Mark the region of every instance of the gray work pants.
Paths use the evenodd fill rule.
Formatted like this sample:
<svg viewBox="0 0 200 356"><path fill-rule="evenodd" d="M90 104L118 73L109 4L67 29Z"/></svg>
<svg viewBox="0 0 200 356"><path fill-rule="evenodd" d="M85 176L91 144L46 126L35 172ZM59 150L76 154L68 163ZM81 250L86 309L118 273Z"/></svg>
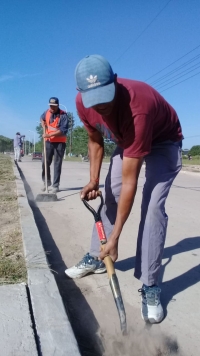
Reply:
<svg viewBox="0 0 200 356"><path fill-rule="evenodd" d="M146 169L145 175L146 179L143 190L143 194L141 208L141 217L137 240L137 245L135 269L134 276L148 286L158 284L158 280L162 259L167 228L168 217L165 211L165 203L172 183L181 168L181 151L179 143L170 141L166 141L153 146L150 154L145 157ZM122 182L122 172L123 150L117 147L112 156L108 174L105 183L105 203L103 207L101 216L107 238L111 233L115 222L117 210L117 206L120 194ZM95 226L94 225L92 236L90 254L94 256L99 256L100 244Z"/></svg>
<svg viewBox="0 0 200 356"><path fill-rule="evenodd" d="M62 163L65 151L66 145L65 143L59 142L52 142L46 141L46 151L47 171L47 178L48 184L51 184L51 177L50 166L54 156L54 177L52 186L55 187L59 187L60 181L61 171L62 167ZM45 173L44 158L43 156L42 167L42 180L45 181Z"/></svg>

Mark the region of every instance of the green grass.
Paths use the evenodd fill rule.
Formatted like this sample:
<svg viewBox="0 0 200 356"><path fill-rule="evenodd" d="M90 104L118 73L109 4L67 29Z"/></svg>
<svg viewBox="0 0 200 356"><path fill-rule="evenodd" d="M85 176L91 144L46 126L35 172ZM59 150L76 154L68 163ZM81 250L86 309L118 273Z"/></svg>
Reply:
<svg viewBox="0 0 200 356"><path fill-rule="evenodd" d="M26 270L24 260L24 258L20 256L18 260L13 260L12 258L6 257L2 257L0 254L0 285L3 284L11 284L20 283L26 281Z"/></svg>
<svg viewBox="0 0 200 356"><path fill-rule="evenodd" d="M193 160L189 160L186 158L184 158L182 159L183 165L200 165L200 156L195 156L191 159ZM65 161L74 162L82 162L82 161L81 157L70 157L66 156ZM110 157L107 157L103 159L103 162L110 162Z"/></svg>
<svg viewBox="0 0 200 356"><path fill-rule="evenodd" d="M66 156L65 161L74 162L82 162L82 161L81 157L73 157L75 156L70 157ZM110 157L106 157L108 158L104 158L103 161L104 162L110 162Z"/></svg>
<svg viewBox="0 0 200 356"><path fill-rule="evenodd" d="M19 217L17 197L16 190L15 178L13 172L13 164L11 159L9 155L0 154L0 284L12 284L24 282L26 281L27 272L23 250L21 230L20 226Z"/></svg>
<svg viewBox="0 0 200 356"><path fill-rule="evenodd" d="M0 154L0 182L9 181L14 181L15 178L13 173L12 164L10 156L2 154Z"/></svg>
<svg viewBox="0 0 200 356"><path fill-rule="evenodd" d="M183 165L200 165L200 156L196 156L192 157L192 160L188 160L187 158L183 158L182 161Z"/></svg>
<svg viewBox="0 0 200 356"><path fill-rule="evenodd" d="M66 156L65 161L74 162L82 162L81 157L73 157L75 156L70 157Z"/></svg>

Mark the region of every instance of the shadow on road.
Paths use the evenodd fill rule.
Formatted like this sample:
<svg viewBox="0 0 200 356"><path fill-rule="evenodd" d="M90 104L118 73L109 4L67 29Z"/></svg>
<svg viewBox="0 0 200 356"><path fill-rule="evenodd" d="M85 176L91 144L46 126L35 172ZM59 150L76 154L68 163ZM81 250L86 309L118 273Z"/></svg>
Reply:
<svg viewBox="0 0 200 356"><path fill-rule="evenodd" d="M82 187L78 187L68 188L63 188L59 190L61 191L68 191L79 190L79 192L82 188L83 190L83 185ZM99 185L99 188L104 188L104 185Z"/></svg>
<svg viewBox="0 0 200 356"><path fill-rule="evenodd" d="M80 191L84 188L82 187L76 187L74 188L68 188L60 189L60 191L64 191L69 192L71 191L78 190L78 192L70 194L67 195L57 200L60 201L65 200L65 198L67 198L73 195L80 194ZM104 188L104 185L99 185L99 188Z"/></svg>
<svg viewBox="0 0 200 356"><path fill-rule="evenodd" d="M175 245L174 246L166 247L163 254L163 259L170 258L168 259L173 258L171 257L180 253L191 251L200 248L200 236L195 236L197 237L192 237L186 238L179 242ZM126 259L119 261L115 262L115 268L119 270L124 272L131 269L135 268L135 255L134 257L130 257ZM194 252L194 256L196 255ZM163 273L160 274L164 275Z"/></svg>
<svg viewBox="0 0 200 356"><path fill-rule="evenodd" d="M168 261L161 266L160 278L160 282L162 287L162 303L165 310L165 314L167 314L167 306L171 300L175 301L174 296L195 284L200 282L200 264L198 264L194 267L183 274L174 278L174 279L164 282L162 282L167 265L171 262L173 256L178 254L195 250L200 248L200 235L195 237L189 237L184 239L173 246L167 247L164 250L163 259L168 259ZM120 261L115 262L115 269L117 269L124 272L131 269L135 269L135 257L131 257ZM191 254L195 257L193 258L199 258L195 251Z"/></svg>
<svg viewBox="0 0 200 356"><path fill-rule="evenodd" d="M200 282L200 264L199 264L197 265L181 275L178 276L168 281L162 283L162 304L165 311L165 315L167 315L167 307L170 301L176 301L175 297L174 296L199 282Z"/></svg>
<svg viewBox="0 0 200 356"><path fill-rule="evenodd" d="M60 253L50 232L46 221L40 210L37 206L34 199L31 188L27 182L23 173L18 165L18 169L24 184L30 207L32 209L35 220L43 245L45 252L51 251L51 253L47 255L48 263L50 264L51 270L57 272L52 272L56 281L64 305L79 346L80 351L82 356L101 356L104 351L100 337L96 334L99 330L99 325L89 305L79 289L76 285L73 280L67 278L64 272L67 267L64 262Z"/></svg>

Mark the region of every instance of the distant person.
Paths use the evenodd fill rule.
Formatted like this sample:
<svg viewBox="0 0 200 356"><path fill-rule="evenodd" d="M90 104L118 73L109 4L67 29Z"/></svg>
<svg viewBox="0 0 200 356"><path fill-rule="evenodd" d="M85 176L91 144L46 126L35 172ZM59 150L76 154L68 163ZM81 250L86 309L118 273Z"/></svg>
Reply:
<svg viewBox="0 0 200 356"><path fill-rule="evenodd" d="M14 140L13 145L14 143L14 152L15 156L14 160L17 162L21 162L21 153L23 145L23 139L25 136L26 135L22 135L18 132L17 132L15 137Z"/></svg>
<svg viewBox="0 0 200 356"><path fill-rule="evenodd" d="M41 123L42 127L46 129L46 133L42 135L44 136L46 142L47 178L48 187L52 185L53 193L59 192L59 188L61 172L63 157L65 152L66 146L66 137L68 130L68 117L67 113L59 108L59 100L55 97L51 97L49 100L49 104L50 108L43 113L40 118ZM42 191L45 191L45 170L44 161L43 159L42 168L42 179L44 183L42 187ZM50 166L52 162L54 156L54 174L53 185L51 179Z"/></svg>
<svg viewBox="0 0 200 356"><path fill-rule="evenodd" d="M75 74L79 93L76 98L76 105L79 116L88 132L89 138L90 172L90 182L81 190L81 199L91 200L96 199L99 188L99 179L104 150L103 136L116 142L117 146L111 158L111 162L105 184L105 203L101 215L108 241L104 250L100 253L100 245L96 229L93 229L90 251L78 263L64 272L71 278L79 278L91 273L103 273L106 269L102 259L108 254L115 263L118 257L118 243L124 225L131 211L137 189L138 179L141 167L144 161L146 162L145 170L146 180L144 185L141 209L141 217L138 234L134 276L143 283L140 291L142 300L141 313L144 320L153 323L158 323L163 319L164 315L160 299L161 290L158 283L167 229L168 217L165 211L165 203L171 186L181 167L181 142L183 138L181 126L177 114L170 104L153 88L147 84L136 80L117 78L108 62L104 57L97 55L84 57L77 65Z"/></svg>

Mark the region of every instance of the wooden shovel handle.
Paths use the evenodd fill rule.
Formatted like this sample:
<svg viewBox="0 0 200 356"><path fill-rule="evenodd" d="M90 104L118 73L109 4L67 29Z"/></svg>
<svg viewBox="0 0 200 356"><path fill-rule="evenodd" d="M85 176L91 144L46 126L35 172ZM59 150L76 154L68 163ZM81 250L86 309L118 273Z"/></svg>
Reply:
<svg viewBox="0 0 200 356"><path fill-rule="evenodd" d="M47 176L47 167L46 152L46 141L44 137L43 139L44 155L43 160L44 158L45 173L45 187L46 193L48 193L48 189ZM46 126L44 126L43 129L43 134L47 133L46 132Z"/></svg>
<svg viewBox="0 0 200 356"><path fill-rule="evenodd" d="M103 260L104 264L105 263L107 271L109 278L115 273L114 264L110 256L106 256ZM107 245L105 244L104 244L101 246L101 250L104 250L104 247Z"/></svg>

